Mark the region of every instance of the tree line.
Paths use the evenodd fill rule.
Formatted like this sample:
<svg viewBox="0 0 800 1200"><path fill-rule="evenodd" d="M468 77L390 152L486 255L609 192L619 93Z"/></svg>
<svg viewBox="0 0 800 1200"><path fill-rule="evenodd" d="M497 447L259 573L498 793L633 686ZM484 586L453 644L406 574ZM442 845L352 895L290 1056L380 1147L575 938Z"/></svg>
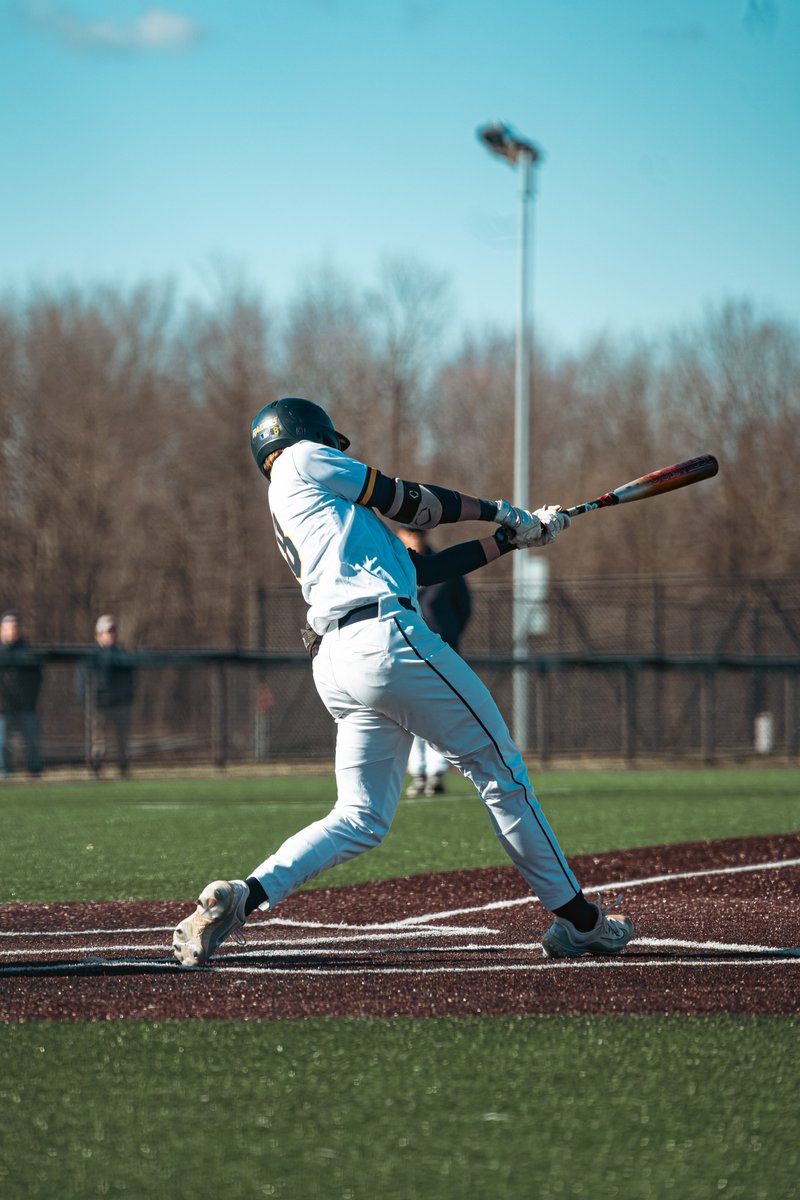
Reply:
<svg viewBox="0 0 800 1200"><path fill-rule="evenodd" d="M134 646L246 646L253 643L253 597L292 583L274 543L266 504L267 488L255 470L248 444L250 420L261 405L282 395L305 395L322 404L352 441L351 453L390 474L448 485L488 498L512 497L514 344L512 332L488 328L454 336L448 327L448 280L408 260L387 263L375 287L363 290L323 270L282 308L271 308L256 290L240 281L221 282L212 302L186 301L170 283L54 289L0 301L0 605L22 610L28 635L37 643L87 643L99 612L118 613L125 641ZM721 461L718 478L673 495L576 519L574 530L548 552L554 577L676 576L748 578L800 576L800 510L796 502L800 459L800 329L790 321L745 299L722 302L693 323L652 338L599 338L569 353L536 341L532 370L532 504L581 502L647 471L709 450ZM479 531L477 527L438 530L441 547ZM506 559L494 567L493 583L510 573Z"/></svg>

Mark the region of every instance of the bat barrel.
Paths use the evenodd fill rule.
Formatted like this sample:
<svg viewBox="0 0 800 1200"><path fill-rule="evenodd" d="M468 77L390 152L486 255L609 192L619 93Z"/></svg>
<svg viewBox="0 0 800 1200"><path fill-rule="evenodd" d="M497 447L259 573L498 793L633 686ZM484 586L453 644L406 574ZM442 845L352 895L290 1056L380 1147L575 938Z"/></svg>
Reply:
<svg viewBox="0 0 800 1200"><path fill-rule="evenodd" d="M621 485L592 501L588 501L565 510L570 517L600 508L618 504L631 502L685 487L716 475L719 469L718 461L712 454L705 454L658 470Z"/></svg>

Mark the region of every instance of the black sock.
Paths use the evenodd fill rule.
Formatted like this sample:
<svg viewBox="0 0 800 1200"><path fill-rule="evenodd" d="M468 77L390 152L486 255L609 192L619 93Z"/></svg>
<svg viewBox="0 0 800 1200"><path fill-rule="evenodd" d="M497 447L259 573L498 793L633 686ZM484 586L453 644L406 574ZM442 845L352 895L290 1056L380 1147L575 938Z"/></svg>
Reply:
<svg viewBox="0 0 800 1200"><path fill-rule="evenodd" d="M255 877L249 876L245 881L249 888L249 895L245 903L245 914L248 915L261 904L267 902L268 898L262 885Z"/></svg>
<svg viewBox="0 0 800 1200"><path fill-rule="evenodd" d="M581 891L569 901L553 911L558 916L569 920L579 932L588 932L594 928L598 920L598 910L597 906L587 901Z"/></svg>

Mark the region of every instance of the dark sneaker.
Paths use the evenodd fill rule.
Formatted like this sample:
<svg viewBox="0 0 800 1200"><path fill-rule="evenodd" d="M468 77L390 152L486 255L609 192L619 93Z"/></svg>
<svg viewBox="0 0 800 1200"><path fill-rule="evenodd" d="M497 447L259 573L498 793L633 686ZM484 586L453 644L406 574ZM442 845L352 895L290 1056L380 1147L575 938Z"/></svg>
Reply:
<svg viewBox="0 0 800 1200"><path fill-rule="evenodd" d="M600 955L615 955L623 951L633 937L634 929L632 920L627 917L606 915L622 900L620 895L606 911L602 907L602 899L598 895L597 904L599 915L595 928L585 933L579 932L571 922L555 915L553 923L542 938L542 949L547 957L553 959L577 957L585 954Z"/></svg>
<svg viewBox="0 0 800 1200"><path fill-rule="evenodd" d="M431 797L444 794L445 790L444 783L441 775L436 775L428 778L424 791L425 796Z"/></svg>

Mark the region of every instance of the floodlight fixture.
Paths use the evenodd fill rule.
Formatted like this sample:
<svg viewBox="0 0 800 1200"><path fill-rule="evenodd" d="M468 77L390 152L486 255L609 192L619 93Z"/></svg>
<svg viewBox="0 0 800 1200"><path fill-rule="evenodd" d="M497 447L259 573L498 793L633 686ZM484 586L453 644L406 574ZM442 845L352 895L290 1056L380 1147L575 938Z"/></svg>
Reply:
<svg viewBox="0 0 800 1200"><path fill-rule="evenodd" d="M514 165L522 157L530 163L540 162L543 156L541 150L531 141L521 136L508 124L501 122L495 122L484 125L477 130L477 135L489 151Z"/></svg>

